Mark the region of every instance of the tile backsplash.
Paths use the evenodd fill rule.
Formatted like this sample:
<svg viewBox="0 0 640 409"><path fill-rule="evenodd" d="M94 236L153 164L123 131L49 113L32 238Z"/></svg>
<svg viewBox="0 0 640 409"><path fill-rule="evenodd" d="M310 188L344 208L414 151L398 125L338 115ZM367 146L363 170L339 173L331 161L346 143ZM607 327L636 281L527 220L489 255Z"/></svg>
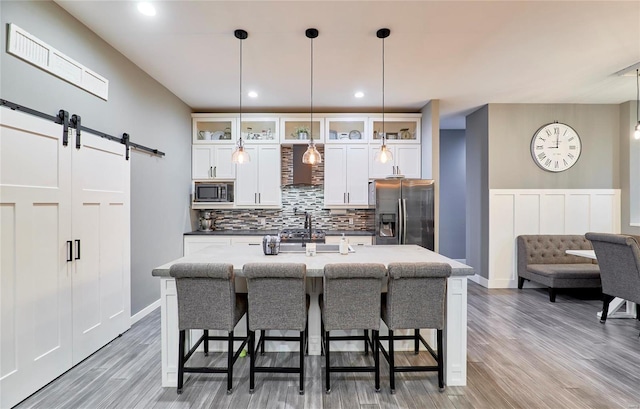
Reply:
<svg viewBox="0 0 640 409"><path fill-rule="evenodd" d="M303 228L305 211L312 213L313 223L316 228L331 230L374 230L374 209L347 209L345 214L331 214L330 209L323 209L324 197L323 186L282 186L282 209L260 209L210 210L215 221L214 225L216 230L257 230L291 228ZM349 224L349 218L353 219L353 225ZM261 223L264 218L264 225ZM201 216L202 210L198 216Z"/></svg>

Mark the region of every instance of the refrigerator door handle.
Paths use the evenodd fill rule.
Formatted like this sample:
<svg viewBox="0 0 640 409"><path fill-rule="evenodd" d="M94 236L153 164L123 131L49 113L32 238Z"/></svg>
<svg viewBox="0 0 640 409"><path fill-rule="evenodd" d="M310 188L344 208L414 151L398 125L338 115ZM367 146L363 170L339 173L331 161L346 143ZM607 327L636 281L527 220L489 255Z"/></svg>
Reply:
<svg viewBox="0 0 640 409"><path fill-rule="evenodd" d="M398 244L403 244L403 224L404 216L403 212L402 199L398 199Z"/></svg>
<svg viewBox="0 0 640 409"><path fill-rule="evenodd" d="M406 240L407 220L407 214L406 203L406 199L402 199L403 205L403 209L402 213L403 217L403 233L402 244L406 244Z"/></svg>

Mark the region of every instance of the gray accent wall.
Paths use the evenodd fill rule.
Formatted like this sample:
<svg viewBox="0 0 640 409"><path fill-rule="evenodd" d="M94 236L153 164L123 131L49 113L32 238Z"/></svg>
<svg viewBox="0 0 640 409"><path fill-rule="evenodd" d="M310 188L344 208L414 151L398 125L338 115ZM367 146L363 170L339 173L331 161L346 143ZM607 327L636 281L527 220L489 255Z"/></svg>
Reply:
<svg viewBox="0 0 640 409"><path fill-rule="evenodd" d="M640 140L634 139L633 134L636 124L636 102L632 101L620 105L620 171L621 193L621 232L627 234L640 235L640 226L630 226L632 213L637 218L633 220L637 223L640 221Z"/></svg>
<svg viewBox="0 0 640 409"><path fill-rule="evenodd" d="M465 130L440 130L440 220L439 253L454 259L465 259L466 215L466 159Z"/></svg>
<svg viewBox="0 0 640 409"><path fill-rule="evenodd" d="M191 144L191 109L174 95L52 1L0 1L2 55L0 57L0 97L25 106L54 115L61 109L80 115L84 126L116 136L129 133L133 142L159 149L167 154L162 158L131 150L131 312L135 314L161 298L159 281L151 276L151 268L182 256L182 234L191 230L189 212ZM6 52L7 23L14 23L109 80L109 100L105 101L11 55Z"/></svg>
<svg viewBox="0 0 640 409"><path fill-rule="evenodd" d="M619 144L620 124L619 105L589 104L489 104L489 189L607 189L620 188L619 166L620 154ZM533 162L530 152L530 142L535 132L542 126L555 121L562 122L574 128L580 137L582 144L582 153L577 163L566 171L558 173L549 172L541 169Z"/></svg>
<svg viewBox="0 0 640 409"><path fill-rule="evenodd" d="M489 232L488 228L489 202L488 176L489 162L488 150L489 142L489 106L485 105L466 117L466 130L465 135L466 147L465 151L466 163L466 263L474 268L476 274L488 279L488 254Z"/></svg>

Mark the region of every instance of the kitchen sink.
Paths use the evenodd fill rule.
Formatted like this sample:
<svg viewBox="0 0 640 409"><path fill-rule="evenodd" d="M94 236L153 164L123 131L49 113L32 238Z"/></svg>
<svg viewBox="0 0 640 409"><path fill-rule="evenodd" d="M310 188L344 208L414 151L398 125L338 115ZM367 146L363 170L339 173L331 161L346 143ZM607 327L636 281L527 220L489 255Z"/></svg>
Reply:
<svg viewBox="0 0 640 409"><path fill-rule="evenodd" d="M279 253L306 253L306 247L302 247L302 243L280 243ZM316 253L339 253L339 244L316 243ZM349 245L349 252L354 254L355 250Z"/></svg>

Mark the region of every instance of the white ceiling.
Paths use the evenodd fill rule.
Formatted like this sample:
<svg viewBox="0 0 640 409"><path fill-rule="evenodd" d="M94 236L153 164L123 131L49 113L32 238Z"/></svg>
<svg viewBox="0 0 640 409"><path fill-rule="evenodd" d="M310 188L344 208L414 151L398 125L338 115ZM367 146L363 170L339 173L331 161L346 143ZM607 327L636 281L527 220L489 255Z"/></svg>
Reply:
<svg viewBox="0 0 640 409"><path fill-rule="evenodd" d="M243 90L259 92L257 99L243 98L243 112L310 112L310 40L305 37L305 29L313 27L320 31L314 42L314 112L354 111L379 113L382 102L382 41L376 37L377 28L388 27L392 33L385 41L385 111L416 112L432 99L440 99L442 129L460 129L465 127L464 116L485 103L620 103L636 99L635 77L620 77L615 73L640 61L640 1L326 1L155 1L156 17L145 17L138 12L134 1L70 1L56 0L58 4L176 95L196 112L237 111L239 102L239 40L233 36L234 29L246 29L250 35L243 43ZM364 91L365 98L356 99L353 95L356 90Z"/></svg>

